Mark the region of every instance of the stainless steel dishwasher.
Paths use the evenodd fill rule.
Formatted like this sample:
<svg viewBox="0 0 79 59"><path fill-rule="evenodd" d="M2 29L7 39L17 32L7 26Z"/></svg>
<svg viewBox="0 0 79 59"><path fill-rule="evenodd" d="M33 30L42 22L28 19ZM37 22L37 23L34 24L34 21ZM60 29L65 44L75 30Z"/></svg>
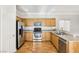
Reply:
<svg viewBox="0 0 79 59"><path fill-rule="evenodd" d="M59 40L59 51L57 52L62 53L66 53L66 40L61 38Z"/></svg>

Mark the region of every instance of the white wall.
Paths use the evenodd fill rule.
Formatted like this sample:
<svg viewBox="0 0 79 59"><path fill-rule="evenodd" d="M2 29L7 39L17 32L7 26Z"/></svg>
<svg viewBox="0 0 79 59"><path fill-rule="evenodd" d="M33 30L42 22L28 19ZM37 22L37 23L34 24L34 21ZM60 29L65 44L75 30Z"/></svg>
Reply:
<svg viewBox="0 0 79 59"><path fill-rule="evenodd" d="M3 5L5 6L1 6L1 11L2 9L1 14L0 18L1 17L2 17L1 20L1 43L0 41L1 45L1 49L0 52L15 52L16 50L16 6L14 5Z"/></svg>
<svg viewBox="0 0 79 59"><path fill-rule="evenodd" d="M60 20L69 20L70 22L70 32L73 33L79 33L79 15L74 15L76 14L72 15L58 15L54 16L57 18L57 29L59 26L59 24L58 24Z"/></svg>

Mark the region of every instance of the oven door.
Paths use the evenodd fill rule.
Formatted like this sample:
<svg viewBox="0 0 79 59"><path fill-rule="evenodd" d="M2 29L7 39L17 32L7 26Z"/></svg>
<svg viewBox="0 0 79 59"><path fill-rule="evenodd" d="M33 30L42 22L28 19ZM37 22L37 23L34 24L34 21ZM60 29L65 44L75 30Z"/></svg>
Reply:
<svg viewBox="0 0 79 59"><path fill-rule="evenodd" d="M35 32L34 35L36 38L40 38L41 37L41 33L39 32Z"/></svg>

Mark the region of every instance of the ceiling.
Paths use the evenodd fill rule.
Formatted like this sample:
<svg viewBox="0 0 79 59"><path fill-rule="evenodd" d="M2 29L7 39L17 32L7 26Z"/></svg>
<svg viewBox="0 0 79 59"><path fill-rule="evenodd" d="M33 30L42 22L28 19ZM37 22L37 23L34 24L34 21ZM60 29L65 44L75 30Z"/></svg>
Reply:
<svg viewBox="0 0 79 59"><path fill-rule="evenodd" d="M17 16L24 17L44 17L56 15L65 14L79 14L79 6L77 5L17 5L16 8L17 12L16 10Z"/></svg>

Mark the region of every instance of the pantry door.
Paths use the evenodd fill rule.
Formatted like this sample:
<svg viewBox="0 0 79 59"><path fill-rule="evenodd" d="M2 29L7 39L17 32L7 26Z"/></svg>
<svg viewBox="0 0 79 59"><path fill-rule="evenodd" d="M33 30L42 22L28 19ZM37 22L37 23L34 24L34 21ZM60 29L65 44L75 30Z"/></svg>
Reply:
<svg viewBox="0 0 79 59"><path fill-rule="evenodd" d="M1 38L2 36L1 40L1 44L2 42L1 47L1 52L16 52L16 6L14 5L3 5L1 8L2 12L1 10L1 22L2 20L1 25L1 36L2 34Z"/></svg>

